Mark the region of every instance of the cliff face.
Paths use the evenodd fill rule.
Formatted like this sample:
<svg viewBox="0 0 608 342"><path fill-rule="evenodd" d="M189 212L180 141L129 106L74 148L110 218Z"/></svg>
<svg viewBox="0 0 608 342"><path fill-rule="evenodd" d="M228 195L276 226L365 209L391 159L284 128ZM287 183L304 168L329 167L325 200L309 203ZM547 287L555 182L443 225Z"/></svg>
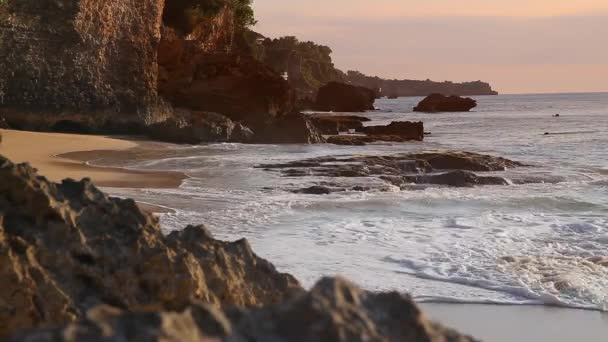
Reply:
<svg viewBox="0 0 608 342"><path fill-rule="evenodd" d="M381 89L380 95L392 97L421 96L426 96L433 93L440 93L446 95L470 96L475 95L497 95L498 93L491 88L490 84L480 81L458 83L448 82L436 82L429 80L422 81L414 80L389 80L365 75L357 71L348 71L345 77L345 81L352 84L362 86L373 89Z"/></svg>
<svg viewBox="0 0 608 342"><path fill-rule="evenodd" d="M7 0L4 5L6 13L2 19L0 31L0 106L22 112L80 113L103 113L102 116L113 115L113 120L137 121L147 123L158 121L167 115L167 109L157 95L157 75L156 58L164 0L130 0L120 1L74 0Z"/></svg>

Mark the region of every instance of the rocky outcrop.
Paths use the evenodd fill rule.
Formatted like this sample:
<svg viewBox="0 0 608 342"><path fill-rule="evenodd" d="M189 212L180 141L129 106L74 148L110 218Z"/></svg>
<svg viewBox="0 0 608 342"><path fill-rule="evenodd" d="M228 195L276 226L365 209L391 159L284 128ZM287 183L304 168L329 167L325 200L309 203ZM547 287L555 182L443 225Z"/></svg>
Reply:
<svg viewBox="0 0 608 342"><path fill-rule="evenodd" d="M207 54L203 52L195 41L176 40L164 42L159 53L160 76L159 89L161 94L176 106L196 111L206 111L220 113L235 121L241 122L254 130L280 117L291 113L295 104L295 97L292 90L284 79L263 64L248 56L220 53Z"/></svg>
<svg viewBox="0 0 608 342"><path fill-rule="evenodd" d="M374 103L376 98L376 94L374 90L362 87L336 82L330 82L318 90L315 106L315 110L323 111L346 112L363 112L369 110L374 110Z"/></svg>
<svg viewBox="0 0 608 342"><path fill-rule="evenodd" d="M15 335L9 342L34 341L44 342L59 341L112 341L141 340L152 341L171 340L188 342L205 341L299 341L322 342L337 341L466 342L475 340L429 321L408 296L395 293L373 293L367 292L340 278L327 278L318 282L312 290L280 304L254 310L230 310L223 312L207 305L194 304L172 312L131 313L108 307L99 307L89 312L85 320L57 329L44 329Z"/></svg>
<svg viewBox="0 0 608 342"><path fill-rule="evenodd" d="M512 168L526 166L521 163L503 158L468 152L434 152L414 154L416 153L378 156L323 157L290 162L282 164L266 164L258 166L269 171L279 172L283 177L293 177L332 178L336 180L330 184L325 180L310 187L301 189L287 189L291 192L313 194L324 194L343 191L387 191L387 186L395 186L405 188L412 184L449 186L454 187L464 187L490 185L507 185L511 183L504 178L495 174L489 175L477 174L473 172L499 172ZM544 181L539 179L530 179L525 177L514 181L514 183L538 183ZM355 182L341 182L337 180L350 177Z"/></svg>
<svg viewBox="0 0 608 342"><path fill-rule="evenodd" d="M330 115L318 114L316 115L311 115L310 119L315 126L319 129L322 134L329 135L336 135L342 132L347 132L350 130L354 130L361 131L363 128L363 122L367 122L371 121L369 118L360 116L350 115Z"/></svg>
<svg viewBox="0 0 608 342"><path fill-rule="evenodd" d="M87 310L98 304L107 304L126 310L165 310L185 305L192 300L200 300L218 307L246 307L272 304L284 301L291 293L301 291L299 284L293 277L277 272L271 264L255 255L245 239L231 243L215 240L204 227L190 227L166 236L162 234L157 218L139 209L134 201L107 197L87 180L80 181L66 180L59 184L54 184L39 176L28 165L15 165L0 156L0 278L4 280L0 296L0 336L25 328L65 324L82 317Z"/></svg>
<svg viewBox="0 0 608 342"><path fill-rule="evenodd" d="M31 126L39 125L46 130L57 121L71 119L83 115L95 125L101 127L110 122L114 125L136 123L147 124L162 120L171 114L171 109L157 96L157 49L159 41L163 0L127 0L123 2L75 0L6 0L0 7L4 7L0 20L0 109L8 122L23 120L23 116L27 116Z"/></svg>
<svg viewBox="0 0 608 342"><path fill-rule="evenodd" d="M364 127L360 130L370 136L394 136L399 137L403 141L424 141L424 126L423 122L405 122L395 121L385 126L370 126Z"/></svg>
<svg viewBox="0 0 608 342"><path fill-rule="evenodd" d="M342 279L323 279L308 293L290 275L278 273L270 263L256 256L245 239L231 243L215 240L204 226L190 226L164 237L155 217L139 209L134 201L108 197L87 181L64 180L61 184L54 184L39 176L27 164L17 165L0 156L0 274L4 287L0 294L0 339L11 341L122 341L126 340L225 341L354 341L367 340L390 341L469 341L473 339L429 321L408 296L396 293L373 293L364 291Z"/></svg>
<svg viewBox="0 0 608 342"><path fill-rule="evenodd" d="M442 112L467 112L476 107L478 102L470 98L462 98L458 96L445 96L441 94L431 94L419 103L414 109L415 112L425 112L429 113Z"/></svg>
<svg viewBox="0 0 608 342"><path fill-rule="evenodd" d="M225 116L217 113L203 112L193 112L186 110L176 110L176 115L168 120L152 125L148 128L148 136L153 139L166 142L177 143L195 144L217 142L233 142L245 143L253 141L253 132L248 128L239 123L234 122Z"/></svg>
<svg viewBox="0 0 608 342"><path fill-rule="evenodd" d="M325 140L321 132L315 126L308 117L302 114L297 114L293 114L284 116L269 123L265 126L258 126L254 134L254 142L262 143L285 144L311 144L324 143Z"/></svg>

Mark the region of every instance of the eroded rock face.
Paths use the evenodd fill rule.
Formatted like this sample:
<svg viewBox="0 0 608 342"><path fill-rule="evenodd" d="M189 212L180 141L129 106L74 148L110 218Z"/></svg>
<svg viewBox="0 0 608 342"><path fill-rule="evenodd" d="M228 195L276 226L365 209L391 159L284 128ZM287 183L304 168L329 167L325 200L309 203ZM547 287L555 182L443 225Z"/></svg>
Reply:
<svg viewBox="0 0 608 342"><path fill-rule="evenodd" d="M430 113L439 112L467 112L469 111L477 106L477 102L470 98L464 98L457 96L450 96L448 97L441 94L431 94L419 103L413 110L417 112L426 112Z"/></svg>
<svg viewBox="0 0 608 342"><path fill-rule="evenodd" d="M324 194L343 191L367 191L371 190L386 191L386 185L406 188L411 184L434 185L457 187L466 187L488 185L506 185L510 183L504 178L496 175L481 175L473 172L505 171L510 168L526 166L521 163L503 158L467 152L433 152L414 154L397 154L385 156L322 157L280 164L268 164L258 166L269 171L278 171L285 177L319 177L339 179L344 178L352 178L355 182L344 183L336 182L330 183L320 183L307 188L289 190L297 193L318 194ZM513 183L528 182L541 182L541 180L529 180L521 179ZM372 187L368 186L370 180L380 180Z"/></svg>
<svg viewBox="0 0 608 342"><path fill-rule="evenodd" d="M157 95L157 51L164 0L91 1L87 0L5 0L4 11L0 18L0 106L8 122L16 120L34 127L38 124L47 130L56 120L71 119L83 114L95 124L101 126L110 121L116 124L120 122L136 122L146 124L161 120L170 115L170 109ZM24 123L23 116L28 116L29 121Z"/></svg>
<svg viewBox="0 0 608 342"><path fill-rule="evenodd" d="M257 126L254 136L254 141L260 143L289 144L311 144L324 143L325 140L322 134L312 122L309 118L302 114L293 113L272 121L264 126Z"/></svg>
<svg viewBox="0 0 608 342"><path fill-rule="evenodd" d="M277 272L271 264L255 255L245 239L232 243L215 240L204 227L190 227L165 237L161 232L158 221L154 216L139 209L134 201L111 198L98 190L87 179L80 182L66 180L59 184L54 184L39 176L27 165L15 165L0 156L0 277L3 281L3 289L0 294L0 336L25 328L64 324L76 320L92 307L99 304L107 304L127 310L162 310L174 308L194 300L200 300L218 307L256 306L282 302L290 293L302 291L294 277Z"/></svg>
<svg viewBox="0 0 608 342"><path fill-rule="evenodd" d="M156 140L175 143L197 144L215 142L235 142L244 143L252 141L253 137L253 132L243 125L234 122L225 116L217 113L203 112L194 112L186 110L176 110L176 115L168 120L152 125L148 128L148 136Z"/></svg>
<svg viewBox="0 0 608 342"><path fill-rule="evenodd" d="M310 292L304 293L280 304L252 310L229 310L222 312L206 305L194 304L173 312L130 313L108 307L99 307L89 312L86 319L62 328L33 331L15 335L9 342L30 341L109 341L142 340L158 341L162 340L189 341L320 341L391 341L466 342L474 339L429 321L408 296L395 293L373 293L367 292L340 278L326 278L317 283Z"/></svg>
<svg viewBox="0 0 608 342"><path fill-rule="evenodd" d="M374 110L374 103L376 98L376 94L374 90L362 87L336 82L331 82L320 88L318 92L314 109L321 111L348 112L363 112L369 110Z"/></svg>

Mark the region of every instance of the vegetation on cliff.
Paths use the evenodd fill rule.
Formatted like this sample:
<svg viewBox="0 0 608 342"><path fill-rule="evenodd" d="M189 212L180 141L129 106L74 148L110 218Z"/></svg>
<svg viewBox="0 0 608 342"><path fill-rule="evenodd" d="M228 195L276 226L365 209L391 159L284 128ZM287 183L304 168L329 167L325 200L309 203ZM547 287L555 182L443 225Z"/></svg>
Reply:
<svg viewBox="0 0 608 342"><path fill-rule="evenodd" d="M202 23L217 15L223 8L227 7L232 9L234 13L235 25L243 28L255 25L256 21L252 7L252 0L167 0L165 4L165 10L163 14L163 22L167 25L179 31L184 34L189 34L198 26Z"/></svg>

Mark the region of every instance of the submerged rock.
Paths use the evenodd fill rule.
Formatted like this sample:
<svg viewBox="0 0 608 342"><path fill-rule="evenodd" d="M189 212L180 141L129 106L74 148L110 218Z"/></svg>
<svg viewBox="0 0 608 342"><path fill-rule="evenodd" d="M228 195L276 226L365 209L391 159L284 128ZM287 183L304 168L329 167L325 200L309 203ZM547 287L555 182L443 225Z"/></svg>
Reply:
<svg viewBox="0 0 608 342"><path fill-rule="evenodd" d="M346 341L457 342L476 341L471 337L462 335L453 330L441 326L428 320L408 296L395 293L372 293L361 290L353 284L339 278L326 278L318 282L309 292L301 294L280 304L258 309L220 311L205 304L192 304L171 312L131 313L108 307L99 307L89 311L85 319L62 328L37 330L15 335L9 342L32 341L46 342L55 341L114 341L135 340L158 341L162 340L191 341L308 341L313 342Z"/></svg>
<svg viewBox="0 0 608 342"><path fill-rule="evenodd" d="M318 92L314 109L321 111L348 112L363 112L369 110L374 110L374 103L376 98L376 94L374 90L358 86L335 82L330 82L319 89Z"/></svg>
<svg viewBox="0 0 608 342"><path fill-rule="evenodd" d="M478 102L470 98L464 98L457 96L445 96L441 94L431 94L419 103L414 109L415 112L426 112L430 113L439 112L467 112L476 107Z"/></svg>
<svg viewBox="0 0 608 342"><path fill-rule="evenodd" d="M378 137L388 136L397 137L403 141L424 141L424 126L423 122L410 122L392 121L389 125L381 126L370 126L364 127L360 130L372 137L376 137L376 140L382 140Z"/></svg>
<svg viewBox="0 0 608 342"><path fill-rule="evenodd" d="M324 157L308 159L281 164L260 165L260 167L270 171L276 170L286 177L310 177L355 178L367 178L366 183L358 185L364 187L369 182L370 178L382 180L386 184L400 187L409 184L429 184L462 187L482 185L506 185L510 184L505 178L493 175L489 176L479 175L472 172L504 171L508 168L526 166L521 163L503 158L468 152L430 152L426 153L397 154L382 156ZM330 192L345 191L351 189L353 184L338 184L333 187ZM384 191L384 187L377 185L366 189ZM311 189L317 189L314 185ZM531 182L542 182L539 180Z"/></svg>
<svg viewBox="0 0 608 342"><path fill-rule="evenodd" d="M273 265L255 255L246 241L224 242L214 239L204 227L190 227L164 237L156 217L139 209L134 201L108 197L87 180L80 181L66 180L59 184L54 184L39 176L27 165L15 165L0 156L0 277L3 281L3 289L0 294L0 337L19 329L68 323L82 317L87 310L98 304L107 304L126 310L165 310L185 305L192 300L200 300L218 307L255 306L281 302L293 292L303 291L293 276L277 272Z"/></svg>

